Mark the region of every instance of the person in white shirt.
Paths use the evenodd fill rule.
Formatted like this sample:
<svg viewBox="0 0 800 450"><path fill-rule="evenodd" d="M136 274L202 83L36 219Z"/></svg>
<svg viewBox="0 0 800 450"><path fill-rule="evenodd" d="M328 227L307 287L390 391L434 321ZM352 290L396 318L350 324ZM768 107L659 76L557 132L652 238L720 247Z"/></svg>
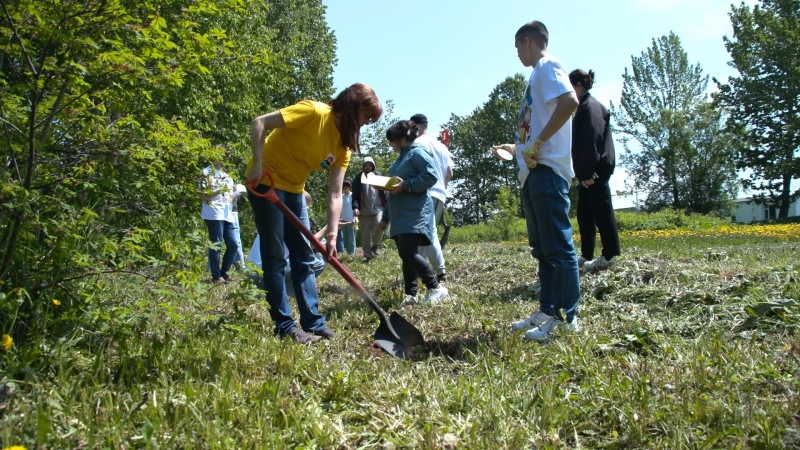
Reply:
<svg viewBox="0 0 800 450"><path fill-rule="evenodd" d="M424 114L416 114L409 119L420 127L420 134L414 142L421 144L429 150L432 154L438 176L436 184L429 189L434 205L434 228L441 222L447 195L446 187L453 176L454 165L449 151L446 146L427 133L428 119ZM444 282L446 278L445 262L438 235L435 231L432 245L420 247L418 251L424 258L428 259L440 282Z"/></svg>
<svg viewBox="0 0 800 450"><path fill-rule="evenodd" d="M240 194L243 189L237 187L230 176L222 170L222 161L213 161L212 165L202 170L202 176L199 186L201 193L202 206L201 217L205 222L208 230L210 243L208 252L209 264L213 282L221 282L230 281L231 277L228 273L239 251L239 247L236 237L236 219L233 213L233 203ZM220 250L224 240L225 246L225 251L220 267Z"/></svg>
<svg viewBox="0 0 800 450"><path fill-rule="evenodd" d="M578 106L579 102L564 65L547 51L549 35L546 27L539 20L522 25L515 35L515 46L522 65L534 68L521 101L515 144L507 144L493 147L493 154L500 159L496 151L503 149L515 155L520 171L521 195L525 212L528 238L532 256L539 261L540 309L527 318L512 324L512 331L525 331L525 340L544 342L552 338L556 330L578 331L577 309L580 293L578 261L572 237L572 229L569 217L570 202L567 194L574 176L571 158L571 116Z"/></svg>

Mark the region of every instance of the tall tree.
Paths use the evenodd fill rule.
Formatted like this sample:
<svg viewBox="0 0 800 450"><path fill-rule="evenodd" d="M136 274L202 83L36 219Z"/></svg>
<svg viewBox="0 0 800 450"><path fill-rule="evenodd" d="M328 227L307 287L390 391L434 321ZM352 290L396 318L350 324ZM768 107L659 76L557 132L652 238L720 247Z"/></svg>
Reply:
<svg viewBox="0 0 800 450"><path fill-rule="evenodd" d="M792 181L800 178L800 0L762 0L761 4L750 8L743 3L738 7L732 5L730 16L733 28L733 38L725 36L724 41L732 60L729 64L739 72L738 77L729 77L727 85L714 79L720 90L716 99L730 111L729 127L734 130L742 130L747 145L740 149L736 163L739 169L750 169L750 176L743 181L747 187L766 191L767 195L759 194L754 196L759 203L779 204L779 218L788 217L790 203L800 197L800 189L792 190Z"/></svg>
<svg viewBox="0 0 800 450"><path fill-rule="evenodd" d="M492 157L490 152L492 145L514 141L520 103L527 80L520 74L507 78L492 90L488 101L468 115L459 117L453 114L446 126L451 132L450 148L455 164L454 177L451 187L454 194L454 201L450 208L457 224L485 222L491 218L495 211L494 203L502 187L517 184L517 165L513 162L499 162ZM514 189L514 195L519 195Z"/></svg>
<svg viewBox="0 0 800 450"><path fill-rule="evenodd" d="M724 133L714 134L711 130L719 130L720 115L710 107L706 92L709 77L703 75L700 65L691 65L677 35L672 33L652 40L652 45L638 57L632 56L632 68L623 73L623 88L620 107L610 106L625 149L620 163L630 174L633 180L625 183L630 190L646 192L645 209L654 210L669 206L693 212L726 214L736 192L736 172L729 164L733 154L731 135Z"/></svg>

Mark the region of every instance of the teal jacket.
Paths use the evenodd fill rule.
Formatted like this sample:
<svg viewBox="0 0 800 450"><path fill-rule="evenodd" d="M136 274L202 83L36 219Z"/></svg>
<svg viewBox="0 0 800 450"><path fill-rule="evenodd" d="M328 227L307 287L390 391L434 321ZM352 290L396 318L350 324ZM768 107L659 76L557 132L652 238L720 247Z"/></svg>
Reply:
<svg viewBox="0 0 800 450"><path fill-rule="evenodd" d="M411 233L422 234L426 236L431 243L434 238L434 205L428 189L437 182L438 175L432 155L427 148L415 142L409 146L401 148L400 156L392 165L389 171L389 176L399 176L403 181L403 193L387 195L387 208L388 214L384 214L382 221L391 223L391 237L401 234Z"/></svg>

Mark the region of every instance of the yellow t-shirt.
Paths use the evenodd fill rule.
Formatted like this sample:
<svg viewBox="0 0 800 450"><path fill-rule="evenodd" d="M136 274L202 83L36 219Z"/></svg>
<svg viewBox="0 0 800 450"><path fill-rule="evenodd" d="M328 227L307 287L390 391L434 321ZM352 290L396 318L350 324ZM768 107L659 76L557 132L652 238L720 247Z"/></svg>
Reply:
<svg viewBox="0 0 800 450"><path fill-rule="evenodd" d="M312 170L328 170L331 165L347 170L352 152L343 145L340 133L334 123L334 116L330 105L318 102L305 100L280 110L287 128L274 129L265 140L262 152L262 167L269 170L275 181L276 188L292 193L302 193L307 179ZM269 185L269 177L264 177L262 184ZM252 167L252 157L246 171Z"/></svg>

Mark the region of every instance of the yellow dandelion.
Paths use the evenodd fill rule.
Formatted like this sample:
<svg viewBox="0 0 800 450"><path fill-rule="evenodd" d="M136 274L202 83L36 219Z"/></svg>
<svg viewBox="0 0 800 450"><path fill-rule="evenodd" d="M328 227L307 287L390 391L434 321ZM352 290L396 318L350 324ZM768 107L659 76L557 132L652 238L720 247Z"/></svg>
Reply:
<svg viewBox="0 0 800 450"><path fill-rule="evenodd" d="M8 350L12 347L13 343L13 339L7 334L3 334L0 338L0 345L2 346L4 350Z"/></svg>
<svg viewBox="0 0 800 450"><path fill-rule="evenodd" d="M6 447L1 450L28 450L23 446L13 446L9 447Z"/></svg>
<svg viewBox="0 0 800 450"><path fill-rule="evenodd" d="M56 306L60 306L61 304L61 302L60 301L56 299L52 299L52 304Z"/></svg>

